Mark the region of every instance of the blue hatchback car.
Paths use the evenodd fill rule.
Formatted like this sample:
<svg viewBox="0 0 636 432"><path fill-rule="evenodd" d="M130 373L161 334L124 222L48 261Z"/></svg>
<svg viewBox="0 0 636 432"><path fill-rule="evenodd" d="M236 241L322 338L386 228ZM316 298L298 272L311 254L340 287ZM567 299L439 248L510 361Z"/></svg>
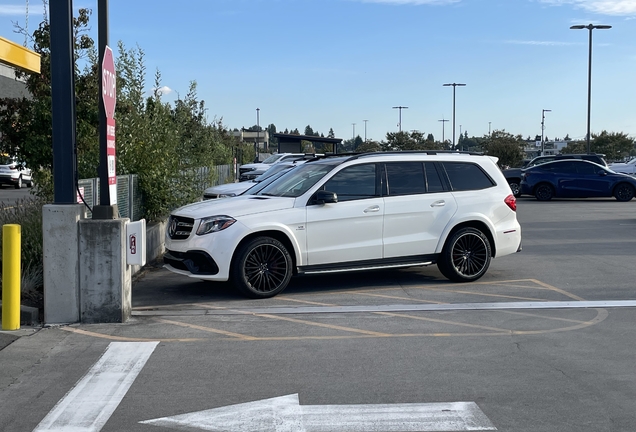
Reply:
<svg viewBox="0 0 636 432"><path fill-rule="evenodd" d="M571 159L573 160L562 160L546 163L522 170L521 193L535 196L537 200L547 201L553 198L613 197L620 201L629 201L634 197L636 189L636 178L626 174L617 173L605 167L589 161Z"/></svg>

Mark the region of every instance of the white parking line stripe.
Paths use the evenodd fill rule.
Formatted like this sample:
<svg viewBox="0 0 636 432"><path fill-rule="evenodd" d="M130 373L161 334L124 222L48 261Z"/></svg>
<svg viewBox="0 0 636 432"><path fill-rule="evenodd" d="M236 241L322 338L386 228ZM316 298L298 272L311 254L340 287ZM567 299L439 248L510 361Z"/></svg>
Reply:
<svg viewBox="0 0 636 432"><path fill-rule="evenodd" d="M93 366L57 404L47 415L34 430L34 432L72 431L97 432L104 426L123 398L159 342L112 342L102 356Z"/></svg>

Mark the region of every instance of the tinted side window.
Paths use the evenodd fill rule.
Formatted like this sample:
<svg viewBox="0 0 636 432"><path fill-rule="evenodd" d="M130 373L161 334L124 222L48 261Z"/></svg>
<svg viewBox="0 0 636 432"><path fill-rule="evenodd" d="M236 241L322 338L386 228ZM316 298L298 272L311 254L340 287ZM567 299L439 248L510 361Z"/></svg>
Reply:
<svg viewBox="0 0 636 432"><path fill-rule="evenodd" d="M369 198L377 196L376 191L376 164L365 164L363 165L357 165L346 168L334 175L324 186L324 190L337 193L338 201L345 201Z"/></svg>
<svg viewBox="0 0 636 432"><path fill-rule="evenodd" d="M568 162L560 162L547 165L542 167L543 170L558 173L564 173L568 174L577 173L576 167L577 163L573 162L566 161Z"/></svg>
<svg viewBox="0 0 636 432"><path fill-rule="evenodd" d="M426 192L426 188L423 165L421 162L402 162L398 163L387 163L386 166L388 182L388 196L416 194L421 194Z"/></svg>
<svg viewBox="0 0 636 432"><path fill-rule="evenodd" d="M450 181L452 190L455 191L476 190L488 188L494 185L493 181L482 171L480 167L475 164L458 162L442 162Z"/></svg>
<svg viewBox="0 0 636 432"><path fill-rule="evenodd" d="M602 169L598 167L597 166L586 163L580 163L575 165L578 173L581 174L588 174L590 175L594 174L598 174L596 173Z"/></svg>
<svg viewBox="0 0 636 432"><path fill-rule="evenodd" d="M431 162L425 162L424 164L426 173L427 191L430 193L435 192L439 192L444 191L444 187L441 180L435 164Z"/></svg>

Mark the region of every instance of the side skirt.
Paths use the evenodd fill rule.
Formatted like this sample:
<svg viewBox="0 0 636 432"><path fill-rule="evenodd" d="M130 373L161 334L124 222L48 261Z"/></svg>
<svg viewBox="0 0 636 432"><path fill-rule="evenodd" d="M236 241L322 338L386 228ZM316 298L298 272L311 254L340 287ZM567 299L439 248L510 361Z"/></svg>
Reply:
<svg viewBox="0 0 636 432"><path fill-rule="evenodd" d="M359 261L354 261L341 263L301 266L297 267L297 274L303 274L334 273L341 272L360 271L384 269L401 268L419 266L428 266L436 263L438 258L439 254L433 254L429 255L423 255L383 259Z"/></svg>

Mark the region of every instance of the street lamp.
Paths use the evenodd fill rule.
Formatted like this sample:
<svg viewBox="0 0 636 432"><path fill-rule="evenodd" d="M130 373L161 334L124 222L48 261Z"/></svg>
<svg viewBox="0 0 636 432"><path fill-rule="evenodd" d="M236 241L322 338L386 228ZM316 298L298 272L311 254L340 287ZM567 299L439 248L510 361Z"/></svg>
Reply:
<svg viewBox="0 0 636 432"><path fill-rule="evenodd" d="M609 29L613 26L605 25L596 25L590 24L586 26L582 25L571 26L570 29L589 29L589 48L588 71L588 96L587 119L587 149L588 155L590 152L590 137L591 139L590 130L591 104L591 76L592 54L592 29Z"/></svg>
<svg viewBox="0 0 636 432"><path fill-rule="evenodd" d="M257 137L254 145L255 155L255 163L259 161L259 158L257 150L258 142L260 138L260 130L259 115L260 109L258 108L256 109L257 115Z"/></svg>
<svg viewBox="0 0 636 432"><path fill-rule="evenodd" d="M466 86L466 84L454 83L446 83L448 84L443 84L443 86L452 86L453 88L453 117L452 121L453 137L452 148L455 149L455 97L455 90L457 86Z"/></svg>
<svg viewBox="0 0 636 432"><path fill-rule="evenodd" d="M401 113L402 109L408 109L408 107L404 106L394 106L393 109L399 109L399 122L398 124L399 128L399 132L401 132L402 131L401 126Z"/></svg>
<svg viewBox="0 0 636 432"><path fill-rule="evenodd" d="M543 109L542 110L542 116L541 127L542 131L541 138L541 154L543 157L544 153L544 128L545 130L544 121L545 118L544 113L547 112L551 112L551 110ZM589 152L589 146L588 148L588 154Z"/></svg>
<svg viewBox="0 0 636 432"><path fill-rule="evenodd" d="M446 144L445 143L445 122L447 122L450 120L442 118L444 119L438 120L438 121L442 122L443 127L442 130L442 145Z"/></svg>
<svg viewBox="0 0 636 432"><path fill-rule="evenodd" d="M368 120L363 120L364 122L365 131L365 135L364 142L367 142L367 124Z"/></svg>

